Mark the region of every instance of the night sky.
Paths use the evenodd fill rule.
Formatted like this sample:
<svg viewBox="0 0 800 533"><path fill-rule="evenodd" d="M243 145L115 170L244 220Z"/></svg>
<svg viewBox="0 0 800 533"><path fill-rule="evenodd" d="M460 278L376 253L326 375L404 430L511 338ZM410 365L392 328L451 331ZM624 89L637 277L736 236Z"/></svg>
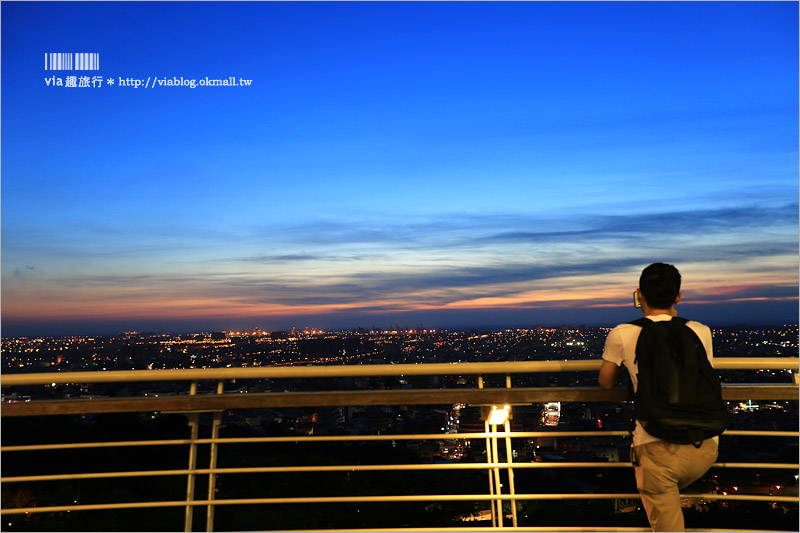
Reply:
<svg viewBox="0 0 800 533"><path fill-rule="evenodd" d="M100 334L124 331L388 327L513 327L546 324L610 325L638 317L630 301L642 268L655 260L675 264L685 277L679 314L715 325L798 323L798 8L797 2L311 3L209 2L2 2L2 335ZM45 71L45 56L52 52L99 53L98 71ZM250 87L154 86L153 80L206 79L252 79ZM102 76L100 86L60 87L45 83L50 77ZM148 88L126 86L128 79L150 80Z"/></svg>

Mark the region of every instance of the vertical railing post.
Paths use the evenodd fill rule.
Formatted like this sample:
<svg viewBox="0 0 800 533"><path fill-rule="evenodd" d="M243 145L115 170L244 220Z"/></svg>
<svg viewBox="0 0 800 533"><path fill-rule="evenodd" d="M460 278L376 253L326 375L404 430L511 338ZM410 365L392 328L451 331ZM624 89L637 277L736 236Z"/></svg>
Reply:
<svg viewBox="0 0 800 533"><path fill-rule="evenodd" d="M496 502L498 523L498 527L503 527L503 520L504 516L503 509L503 499L497 499ZM502 494L502 487L500 479L499 467L494 467L493 469L496 491L498 496ZM492 459L495 464L499 463L499 455L498 450L497 437L492 437ZM491 426L493 434L497 432L497 428L496 424Z"/></svg>
<svg viewBox="0 0 800 533"><path fill-rule="evenodd" d="M214 472L217 466L217 443L212 440L210 447L210 461L209 465L210 470L208 484L208 502L206 517L206 532L214 531L213 527L214 517L214 508L213 501L215 497L216 481L216 475ZM219 429L221 421L221 411L214 412L211 434L211 439L218 439ZM217 382L217 394L222 394L224 387L223 381Z"/></svg>
<svg viewBox="0 0 800 533"><path fill-rule="evenodd" d="M510 418L505 423L505 430L507 434L505 438L506 444L506 459L510 466L513 462L513 457L511 441L510 432L511 434ZM515 495L515 484L513 467L509 466L508 470L509 492L512 496ZM513 527L518 527L517 520L517 516L516 499L512 499L510 502L512 514L512 523ZM511 388L511 376L506 374L506 388Z"/></svg>
<svg viewBox="0 0 800 533"><path fill-rule="evenodd" d="M185 511L185 521L184 532L192 532L193 512L194 508L191 504L194 500L195 478L195 474L197 462L197 446L196 442L198 438L199 426L199 413L193 412L189 414L190 437L189 460L186 499L187 503ZM190 396L196 395L197 389L197 382L193 381L190 387Z"/></svg>
<svg viewBox="0 0 800 533"><path fill-rule="evenodd" d="M488 434L490 431L490 427L487 418L485 421L485 433L487 433L486 442L486 448L487 464L491 464L493 455L492 450L492 445L491 440ZM489 491L491 496L495 496L494 480L492 468L488 470ZM490 507L492 519L492 527L497 527L497 518L495 510L495 502L492 498L490 501ZM478 389L484 389L484 383L483 376L478 376Z"/></svg>

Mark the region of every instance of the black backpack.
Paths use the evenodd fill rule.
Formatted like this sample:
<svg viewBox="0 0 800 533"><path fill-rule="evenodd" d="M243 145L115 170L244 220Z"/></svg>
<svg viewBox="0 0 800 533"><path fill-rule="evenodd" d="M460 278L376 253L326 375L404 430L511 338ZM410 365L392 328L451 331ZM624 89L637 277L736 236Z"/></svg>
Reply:
<svg viewBox="0 0 800 533"><path fill-rule="evenodd" d="M652 321L644 317L629 323L642 327L637 343L635 361L638 366L638 386L633 398L635 416L647 433L668 442L700 446L703 440L721 434L727 426L728 413L721 394L721 386L717 375L708 360L703 344L693 330L686 325L688 320L675 316L669 321Z"/></svg>

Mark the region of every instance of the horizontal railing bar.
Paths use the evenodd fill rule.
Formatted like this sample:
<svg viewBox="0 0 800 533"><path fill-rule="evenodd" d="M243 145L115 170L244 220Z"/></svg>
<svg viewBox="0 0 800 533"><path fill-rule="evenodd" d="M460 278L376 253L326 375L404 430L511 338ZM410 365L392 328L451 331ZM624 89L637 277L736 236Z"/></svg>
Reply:
<svg viewBox="0 0 800 533"><path fill-rule="evenodd" d="M187 470L167 470L145 471L108 472L42 475L6 477L0 478L0 483L31 482L73 480L100 479L115 478L138 477L149 477L196 474L207 474L211 472L207 469L203 469Z"/></svg>
<svg viewBox="0 0 800 533"><path fill-rule="evenodd" d="M327 436L282 437L250 437L203 439L197 439L196 443L203 444L214 442L235 444L265 442L295 442L375 440L457 440L492 437L503 438L565 437L606 437L629 436L628 431L545 431L521 432L486 432L464 433L429 434L377 435ZM800 437L800 431L752 430L732 430L724 432L721 436L761 436L784 437Z"/></svg>
<svg viewBox="0 0 800 533"><path fill-rule="evenodd" d="M359 496L305 497L196 500L186 501L172 501L138 502L111 504L93 504L2 509L1 515L12 514L117 509L130 509L148 507L171 507L221 505L284 504L309 503L319 504L330 503L371 503L394 502L435 501L479 501L502 500L584 500L607 499L639 499L639 493L604 493L578 494L574 493L550 494L515 494L489 495L485 494L427 495ZM681 498L689 499L784 502L797 503L797 497L747 495L695 494L689 495L681 494Z"/></svg>
<svg viewBox="0 0 800 533"><path fill-rule="evenodd" d="M0 483L27 482L85 479L101 479L119 477L146 477L163 475L214 474L277 473L348 472L363 471L414 471L437 470L485 470L493 468L522 468L545 467L559 468L576 467L630 467L629 463L595 462L597 463L445 463L421 464L342 465L298 466L226 468L184 470L107 472L84 474L68 474L6 477L0 478Z"/></svg>
<svg viewBox="0 0 800 533"><path fill-rule="evenodd" d="M140 446L202 444L237 444L299 442L344 442L367 441L420 440L458 440L475 439L491 437L502 438L565 437L609 437L628 436L628 431L548 431L546 432L490 432L383 435L347 435L268 437L207 438L193 440L185 439L138 441L120 441L4 446L0 448L0 452L33 451ZM800 437L800 431L784 431L728 430L720 436L747 436Z"/></svg>
<svg viewBox="0 0 800 533"><path fill-rule="evenodd" d="M197 470L198 473L232 474L241 473L279 473L302 472L368 471L401 470L446 470L450 469L463 470L476 470L496 468L530 469L547 468L602 468L631 467L630 462L612 462L608 461L592 462L562 462L468 463L403 464L363 465L292 466L270 467L219 468L211 470ZM710 468L722 468L783 469L796 470L800 467L799 463L713 463Z"/></svg>
<svg viewBox="0 0 800 533"><path fill-rule="evenodd" d="M102 510L115 510L130 509L153 508L176 507L208 505L221 500L214 500L214 502L202 500L192 500L188 501L164 501L142 502L95 504L67 505L61 506L17 508L4 508L0 510L0 514L7 515L47 512L62 512L79 511Z"/></svg>
<svg viewBox="0 0 800 533"><path fill-rule="evenodd" d="M549 387L545 388L449 389L415 389L315 391L180 396L45 400L2 404L0 416L36 416L120 412L154 412L218 411L229 409L365 406L370 405L450 405L460 403L479 405L500 403L525 404L555 401L620 402L627 398L627 390L605 390L599 387ZM796 387L785 396L797 397ZM770 395L782 395L778 389Z"/></svg>
<svg viewBox="0 0 800 533"><path fill-rule="evenodd" d="M481 363L444 363L369 365L291 366L230 368L160 369L153 370L56 372L3 375L0 379L1 386L9 386L46 384L160 381L192 381L246 379L312 378L317 377L353 377L423 375L470 375L522 373L598 371L602 362L599 358L591 360L485 362ZM800 370L800 357L720 357L714 359L714 368L720 370L735 369Z"/></svg>
<svg viewBox="0 0 800 533"><path fill-rule="evenodd" d="M644 532L651 532L652 528L632 527L613 527L539 526L502 526L492 527L485 531L544 532ZM325 531L347 531L347 533L407 533L411 532L418 533L474 533L481 530L469 527L431 528L387 528L365 529L327 530ZM787 530L774 530L760 529L756 530L740 529L704 529L686 528L685 532L702 532L707 533L720 532L751 533L794 533ZM301 533L309 530L267 530L271 533ZM257 533L255 532L241 532L245 533Z"/></svg>
<svg viewBox="0 0 800 533"><path fill-rule="evenodd" d="M218 468L213 469L137 471L86 473L0 477L0 483L30 482L118 478L129 477L148 477L181 475L273 473L301 473L375 471L416 471L439 470L484 470L496 468L532 469L563 468L630 468L630 462L556 462L502 463L454 463L408 464L344 465L294 466L258 467ZM710 468L769 469L781 469L798 470L800 464L790 463L715 463Z"/></svg>
<svg viewBox="0 0 800 533"><path fill-rule="evenodd" d="M734 501L756 501L775 502L798 503L798 496L790 496L748 495L744 494L738 495L727 495L702 493L704 494L682 494L679 496L683 499L698 499L711 500Z"/></svg>
<svg viewBox="0 0 800 533"><path fill-rule="evenodd" d="M759 430L727 430L720 436L761 436L784 437L796 437L800 436L800 432L796 431L781 431Z"/></svg>
<svg viewBox="0 0 800 533"><path fill-rule="evenodd" d="M26 445L4 446L0 448L0 452L31 451L45 451L54 450L77 449L117 447L127 447L144 446L193 444L192 439L173 439L171 440L123 441L93 442L79 443L68 443L33 445Z"/></svg>
<svg viewBox="0 0 800 533"><path fill-rule="evenodd" d="M198 439L196 443L201 444L214 442L221 443L236 444L266 442L334 442L361 441L422 440L460 440L497 437L498 438L569 437L608 437L629 435L628 431L552 431L550 432L485 432L430 434L372 435L331 435L299 437L240 437L209 439ZM794 436L800 434L796 431Z"/></svg>
<svg viewBox="0 0 800 533"><path fill-rule="evenodd" d="M45 400L3 404L0 413L4 417L61 415L117 412L171 412L216 411L235 409L382 405L442 405L462 403L472 405L545 403L550 401L571 402L622 402L628 398L628 391L621 389L606 390L599 387L522 387L514 388L399 389L251 393L247 394L236 393L186 396ZM766 385L724 385L722 390L725 401L766 400L798 400L798 384L770 384Z"/></svg>
<svg viewBox="0 0 800 533"><path fill-rule="evenodd" d="M594 467L598 468L623 466L630 467L629 463L596 462L574 463L549 462L545 463L506 463L456 463L377 465L340 465L320 467L266 467L217 469L214 473L223 474L252 473L280 473L326 471L334 472L339 471L384 471L401 470L405 471L416 470L483 470L495 468L545 468Z"/></svg>
<svg viewBox="0 0 800 533"><path fill-rule="evenodd" d="M384 435L345 435L270 437L244 437L228 438L222 437L197 439L193 441L189 439L185 439L138 441L112 441L106 442L5 446L0 448L0 452L55 450L77 448L92 448L138 446L193 444L239 444L262 443L302 442L340 442L363 441L420 440L460 440L493 437L506 437L519 438L547 436L552 437L594 436L603 437L628 435L627 431L594 431L590 432L491 432L451 433Z"/></svg>
<svg viewBox="0 0 800 533"><path fill-rule="evenodd" d="M800 464L784 463L734 463L730 462L728 463L714 463L711 468L725 468L748 469L788 469L797 470L800 468Z"/></svg>
<svg viewBox="0 0 800 533"><path fill-rule="evenodd" d="M407 533L411 532L418 533L473 533L480 531L547 532L588 532L651 532L652 528L632 527L615 527L545 526L506 526L492 527L485 530L478 530L474 527L468 527L430 528L385 528L367 529L325 530L330 532L343 531L350 533ZM756 530L740 529L686 528L685 532L722 533L797 533L790 530L776 530L760 529ZM271 533L301 533L309 530L258 530L259 532L264 531ZM243 533L257 533L255 532L241 532Z"/></svg>
<svg viewBox="0 0 800 533"><path fill-rule="evenodd" d="M347 533L470 533L489 531L550 531L557 532L585 531L589 532L596 531L653 531L649 528L635 527L559 527L506 526L479 529L469 527L426 527L404 528L346 529ZM273 530L269 529L269 533L313 533L318 533L320 530L309 530L295 529ZM747 532L747 530L737 530L737 533ZM701 531L715 531L710 529L704 529ZM762 529L757 531L761 533L765 533ZM691 528L685 531L696 531Z"/></svg>
<svg viewBox="0 0 800 533"><path fill-rule="evenodd" d="M236 368L158 369L154 370L55 372L5 375L0 378L2 386L79 383L162 381L193 381L247 379L269 379L331 377L364 377L430 375L468 375L518 373L598 371L601 360L579 360L575 361L528 361L473 363L441 363L407 364L305 366L279 366ZM785 360L781 366L787 366Z"/></svg>

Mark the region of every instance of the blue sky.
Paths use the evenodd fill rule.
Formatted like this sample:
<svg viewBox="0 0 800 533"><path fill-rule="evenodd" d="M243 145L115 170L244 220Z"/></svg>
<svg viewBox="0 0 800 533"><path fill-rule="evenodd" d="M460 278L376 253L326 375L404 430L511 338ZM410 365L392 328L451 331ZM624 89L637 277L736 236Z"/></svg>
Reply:
<svg viewBox="0 0 800 533"><path fill-rule="evenodd" d="M790 2L456 3L2 2L2 324L4 334L112 333L128 329L170 331L237 328L342 327L401 324L441 327L580 323L608 325L636 317L628 301L642 268L654 260L675 263L685 276L681 313L713 323L798 322L798 5ZM87 72L43 70L47 52L99 52L101 70L87 73L117 83L73 88L48 86L44 80ZM118 79L202 79L206 77L252 79L250 87L124 87Z"/></svg>

